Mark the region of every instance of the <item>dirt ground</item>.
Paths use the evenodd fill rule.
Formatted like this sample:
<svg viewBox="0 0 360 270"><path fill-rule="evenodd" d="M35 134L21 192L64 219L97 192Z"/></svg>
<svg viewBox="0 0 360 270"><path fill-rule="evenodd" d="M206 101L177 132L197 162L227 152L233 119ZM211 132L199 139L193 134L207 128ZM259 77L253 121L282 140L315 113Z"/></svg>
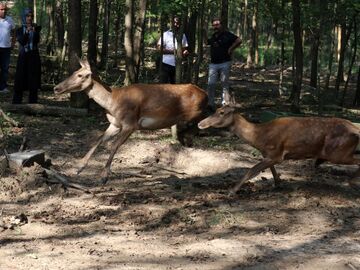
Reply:
<svg viewBox="0 0 360 270"><path fill-rule="evenodd" d="M151 132L135 132L117 154L112 165L112 175L105 186L100 183L100 172L107 159L111 144L98 150L83 173L79 175L75 174L76 162L89 150L92 141L108 126L102 112L84 118L32 116L16 116L25 126L12 130L8 151L15 151L23 136L30 138L29 149L40 149L44 150L53 167L75 182L81 184L91 190L92 195L72 188L65 190L59 185L46 183L47 178L34 166L15 173L8 170L0 180L0 269L208 269L220 270L251 269L360 269L360 193L349 187L347 181L356 168L349 166L334 166L325 164L315 170L311 160L285 162L277 167L282 179L281 185L274 189L271 171L265 171L248 183L233 198L227 195L229 190L251 166L260 160L258 152L237 138L224 131L204 131L196 139L193 147L185 148L172 140L168 129ZM259 101L254 85L247 87L247 82L233 80L233 88L241 90L240 96L248 90L252 93L244 102ZM51 93L44 93L40 102L53 102ZM269 84L262 93L272 96L275 88ZM257 117L253 112L247 112L248 117Z"/></svg>

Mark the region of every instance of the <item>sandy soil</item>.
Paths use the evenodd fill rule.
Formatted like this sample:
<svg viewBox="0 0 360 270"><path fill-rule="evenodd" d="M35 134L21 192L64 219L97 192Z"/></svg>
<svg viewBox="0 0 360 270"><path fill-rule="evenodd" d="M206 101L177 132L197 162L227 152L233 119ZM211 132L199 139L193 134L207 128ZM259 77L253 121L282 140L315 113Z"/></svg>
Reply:
<svg viewBox="0 0 360 270"><path fill-rule="evenodd" d="M347 182L354 167L323 165L315 170L311 161L286 162L277 167L282 179L280 187L274 188L270 171L266 171L245 185L235 197L227 197L228 191L245 172L260 159L256 151L240 140L226 133L206 132L196 139L193 148L185 148L170 139L170 130L150 132L136 132L120 150L113 161L112 174L108 183L104 187L99 180L99 174L106 161L111 146L99 149L85 171L77 177L75 173L76 161L86 153L92 141L107 125L103 115L93 115L85 119L24 116L20 119L25 125L12 139L14 145L19 145L22 135L30 138L29 149L43 149L55 168L74 182L82 184L94 193L89 194L73 189L64 190L60 185L46 183L46 178L36 166L15 173L8 171L0 180L0 269L209 269L219 270L246 269L360 269L360 202L359 193L350 188Z"/></svg>

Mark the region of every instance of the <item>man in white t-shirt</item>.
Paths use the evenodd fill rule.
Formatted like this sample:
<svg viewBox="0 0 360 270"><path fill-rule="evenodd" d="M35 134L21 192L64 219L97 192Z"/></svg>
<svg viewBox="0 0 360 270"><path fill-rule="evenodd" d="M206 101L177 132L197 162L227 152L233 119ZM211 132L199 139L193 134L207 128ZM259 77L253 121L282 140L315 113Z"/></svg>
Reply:
<svg viewBox="0 0 360 270"><path fill-rule="evenodd" d="M162 57L162 63L160 78L161 83L170 83L174 84L175 82L176 64L175 51L177 48L177 42L174 33L176 31L180 28L180 20L178 17L174 17L172 21L172 28L167 31L163 33L163 45L161 36L157 44L158 51L161 51L161 45L163 46L162 51L163 56ZM189 55L188 49L187 51L188 43L185 34L183 34L182 42L183 56Z"/></svg>
<svg viewBox="0 0 360 270"><path fill-rule="evenodd" d="M10 92L7 88L8 71L9 67L10 59L11 48L12 48L15 42L14 33L15 25L13 19L9 16L6 15L7 8L6 3L0 1L0 70L1 68L0 75L0 94Z"/></svg>

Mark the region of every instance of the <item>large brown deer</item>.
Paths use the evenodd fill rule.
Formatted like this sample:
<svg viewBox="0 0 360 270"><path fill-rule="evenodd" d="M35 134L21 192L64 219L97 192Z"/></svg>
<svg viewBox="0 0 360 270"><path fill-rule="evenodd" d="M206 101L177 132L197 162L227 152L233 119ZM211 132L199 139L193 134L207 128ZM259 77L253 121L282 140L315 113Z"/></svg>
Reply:
<svg viewBox="0 0 360 270"><path fill-rule="evenodd" d="M355 152L359 142L360 129L349 121L344 119L336 118L314 117L288 117L278 118L266 123L256 124L248 121L238 113L235 112L235 107L230 105L226 105L216 110L214 114L202 120L197 126L201 129L205 129L210 127L221 128L228 128L239 137L243 139L261 152L263 156L263 160L254 166L248 171L231 191L230 194L235 194L246 181L256 176L265 169L270 168L275 181L276 186L279 182L279 177L275 169L274 165L278 164L285 160L291 159L298 160L311 158L316 160L316 166L326 161L336 164L347 164L360 165L360 159L354 157ZM357 187L355 178L360 176L360 167L355 173L354 178L349 181L350 185Z"/></svg>
<svg viewBox="0 0 360 270"><path fill-rule="evenodd" d="M195 85L189 84L180 84L176 85L168 84L135 84L125 87L111 89L93 78L89 63L85 60L79 60L81 68L73 73L70 77L66 79L54 87L54 93L60 94L83 91L91 98L107 111L106 115L110 125L104 133L95 144L80 161L78 172L79 173L85 168L90 158L98 146L102 143L116 137L110 155L101 175L103 183L106 183L110 171L110 167L114 156L119 148L135 130L152 130L164 128L177 124L195 123L195 128L197 128L196 124L203 116L207 103L207 93ZM178 136L179 141L183 144L189 142L188 132L189 128L179 129Z"/></svg>

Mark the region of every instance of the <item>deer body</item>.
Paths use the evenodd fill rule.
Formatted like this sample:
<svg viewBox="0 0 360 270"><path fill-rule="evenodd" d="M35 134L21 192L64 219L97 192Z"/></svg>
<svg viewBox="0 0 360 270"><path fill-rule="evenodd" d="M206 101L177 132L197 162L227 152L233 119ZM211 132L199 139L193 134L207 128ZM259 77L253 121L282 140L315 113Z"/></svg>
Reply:
<svg viewBox="0 0 360 270"><path fill-rule="evenodd" d="M244 182L254 177L264 169L270 168L274 176L275 184L280 179L273 165L281 163L284 160L292 159L297 160L312 158L316 160L320 163L326 161L336 164L349 164L360 165L360 159L355 158L354 154L359 143L360 129L347 120L338 118L306 117L285 117L276 119L266 123L258 124L251 123L239 114L235 113L231 106L225 106L218 109L215 114L203 120L199 124L199 128L202 129L210 127L227 127L238 136L242 138L262 153L264 159L249 170L232 191L233 194L239 189ZM360 175L359 169L355 176Z"/></svg>
<svg viewBox="0 0 360 270"><path fill-rule="evenodd" d="M177 124L185 124L199 121L202 117L207 104L207 93L195 85L189 84L182 84L178 85L166 84L135 84L120 88L109 88L93 78L88 61L80 61L81 68L54 88L54 92L58 94L83 91L91 98L107 111L106 115L110 125L94 146L88 152L80 162L78 172L79 173L85 168L90 158L98 146L102 143L115 137L114 145L104 169L101 174L103 182L105 183L110 172L110 168L112 160L117 150L135 130L152 130L164 128ZM186 129L178 132L179 141L183 144L185 144Z"/></svg>

